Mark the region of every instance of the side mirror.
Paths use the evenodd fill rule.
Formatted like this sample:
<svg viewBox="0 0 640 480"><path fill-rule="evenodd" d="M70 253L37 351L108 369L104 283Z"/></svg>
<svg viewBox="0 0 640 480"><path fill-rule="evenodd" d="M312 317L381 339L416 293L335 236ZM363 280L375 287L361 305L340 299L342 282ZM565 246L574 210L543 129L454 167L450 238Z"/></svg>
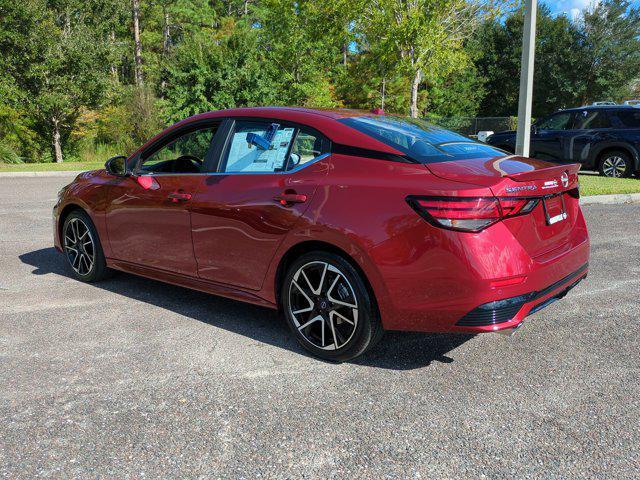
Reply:
<svg viewBox="0 0 640 480"><path fill-rule="evenodd" d="M128 157L120 155L109 158L105 164L105 168L108 173L117 176L124 177L129 175L130 173L127 169L126 161Z"/></svg>

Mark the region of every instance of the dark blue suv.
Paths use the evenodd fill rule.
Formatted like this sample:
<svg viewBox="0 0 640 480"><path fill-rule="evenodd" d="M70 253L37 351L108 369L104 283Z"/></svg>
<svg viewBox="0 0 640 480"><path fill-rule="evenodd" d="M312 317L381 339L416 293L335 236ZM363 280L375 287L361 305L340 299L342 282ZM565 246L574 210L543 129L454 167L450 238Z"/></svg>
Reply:
<svg viewBox="0 0 640 480"><path fill-rule="evenodd" d="M534 123L531 134L530 156L536 158L562 163L582 163L585 170L598 170L602 175L610 177L625 177L640 172L640 107L620 105L616 106L590 106L559 111ZM507 131L493 134L487 139L487 143L510 152L515 151L516 131Z"/></svg>

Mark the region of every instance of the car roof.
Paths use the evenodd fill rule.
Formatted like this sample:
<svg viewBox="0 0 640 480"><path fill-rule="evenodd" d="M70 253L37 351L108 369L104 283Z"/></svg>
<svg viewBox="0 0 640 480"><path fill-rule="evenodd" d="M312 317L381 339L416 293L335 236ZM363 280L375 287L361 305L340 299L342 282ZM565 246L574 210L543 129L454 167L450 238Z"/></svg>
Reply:
<svg viewBox="0 0 640 480"><path fill-rule="evenodd" d="M373 113L365 110L351 109L315 109L300 107L278 106L268 106L264 107L250 107L236 108L212 111L200 114L204 116L218 116L216 115L232 116L236 115L241 116L247 116L253 114L259 116L267 114L295 112L301 114L318 115L334 119L338 119L363 116L373 115Z"/></svg>
<svg viewBox="0 0 640 480"><path fill-rule="evenodd" d="M313 109L298 107L246 107L212 111L197 114L178 122L159 133L148 141L133 153L132 156L141 152L172 131L197 121L228 117L261 118L288 121L295 123L301 123L317 130L336 143L358 148L364 145L371 149L381 152L399 155L403 154L390 146L354 129L349 128L338 121L342 119L354 117L377 116L374 113L362 110L346 109Z"/></svg>
<svg viewBox="0 0 640 480"><path fill-rule="evenodd" d="M565 111L570 112L574 111L591 110L607 110L630 109L637 109L639 108L632 105L589 105L581 107L576 107L565 109L559 110L559 112Z"/></svg>

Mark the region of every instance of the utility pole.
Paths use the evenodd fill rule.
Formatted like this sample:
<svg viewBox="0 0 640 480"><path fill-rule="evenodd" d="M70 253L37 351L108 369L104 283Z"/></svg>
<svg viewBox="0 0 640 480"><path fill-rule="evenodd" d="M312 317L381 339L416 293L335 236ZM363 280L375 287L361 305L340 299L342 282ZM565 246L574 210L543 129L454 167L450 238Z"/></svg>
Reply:
<svg viewBox="0 0 640 480"><path fill-rule="evenodd" d="M535 48L537 5L537 0L525 0L524 34L523 34L519 99L517 132L515 154L528 157L530 148L531 121Z"/></svg>

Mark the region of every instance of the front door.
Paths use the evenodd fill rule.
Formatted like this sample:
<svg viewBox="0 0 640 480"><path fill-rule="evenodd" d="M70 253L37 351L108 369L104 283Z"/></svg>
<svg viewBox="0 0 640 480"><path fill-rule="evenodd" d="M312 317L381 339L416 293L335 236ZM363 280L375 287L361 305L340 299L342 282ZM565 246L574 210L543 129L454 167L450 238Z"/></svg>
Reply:
<svg viewBox="0 0 640 480"><path fill-rule="evenodd" d="M285 236L308 207L319 183L327 172L327 164L321 161L329 151L329 143L323 136L314 130L274 120L239 120L231 121L226 149L222 154L217 173L208 177L192 201L192 221L193 241L199 276L209 280L255 290L260 289L273 256Z"/></svg>
<svg viewBox="0 0 640 480"><path fill-rule="evenodd" d="M197 271L192 242L190 212L192 197L206 177L202 174L209 168L210 161L208 157L216 136L217 124L184 127L179 131L169 133L134 160L133 176L121 179L109 189L109 206L106 212L106 220L109 240L113 257L118 260L196 277Z"/></svg>

